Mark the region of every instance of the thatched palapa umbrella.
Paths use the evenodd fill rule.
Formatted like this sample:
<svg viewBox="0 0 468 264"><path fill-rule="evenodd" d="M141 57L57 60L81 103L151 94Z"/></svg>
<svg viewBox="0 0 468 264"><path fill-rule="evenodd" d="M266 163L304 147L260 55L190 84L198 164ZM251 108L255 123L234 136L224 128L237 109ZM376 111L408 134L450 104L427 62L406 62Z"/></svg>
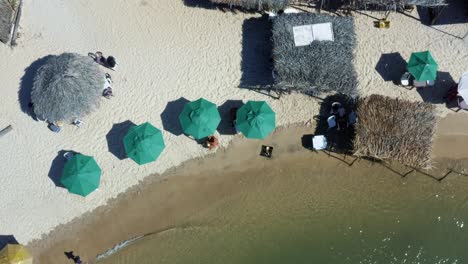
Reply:
<svg viewBox="0 0 468 264"><path fill-rule="evenodd" d="M34 105L34 111L37 116L50 122L63 121L70 121L84 116L88 114L99 106L100 98L104 84L104 75L97 64L91 58L72 53L65 53L57 56L51 56L38 70L33 82L31 97L32 102Z"/></svg>

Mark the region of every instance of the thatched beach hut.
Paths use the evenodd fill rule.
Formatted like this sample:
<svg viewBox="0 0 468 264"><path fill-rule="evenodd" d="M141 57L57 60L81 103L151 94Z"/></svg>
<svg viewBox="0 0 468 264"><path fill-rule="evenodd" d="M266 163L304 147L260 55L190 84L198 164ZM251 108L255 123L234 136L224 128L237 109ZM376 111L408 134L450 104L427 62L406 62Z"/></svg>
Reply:
<svg viewBox="0 0 468 264"><path fill-rule="evenodd" d="M71 53L65 53L57 56L52 56L39 68L33 81L33 85L31 95L31 99L35 115L40 119L51 122L62 121L73 121L74 119L81 118L97 108L99 104L105 80L104 74L96 63L89 57Z"/></svg>
<svg viewBox="0 0 468 264"><path fill-rule="evenodd" d="M335 92L350 95L354 95L356 90L357 82L357 76L352 62L354 49L356 44L356 39L353 20L351 17L339 17L321 14L300 13L302 14L284 14L274 18L272 28L273 34L272 38L273 46L272 56L274 65L275 85L279 88L297 90L311 94L315 94ZM318 41L314 40L310 44L301 46L296 45L294 29L299 26L319 24L331 23L333 35L333 41Z"/></svg>
<svg viewBox="0 0 468 264"><path fill-rule="evenodd" d="M263 11L263 10L276 11L284 9L292 3L292 0L209 0L212 2L218 4L226 5L230 7L230 8L235 7L243 8L243 9Z"/></svg>
<svg viewBox="0 0 468 264"><path fill-rule="evenodd" d="M434 126L436 122L436 116L434 110L434 105L422 102L414 102L377 95L371 95L371 96L359 99L357 106L358 121L355 126L354 151L354 155L364 157L371 157L380 160L395 160L409 166L419 168L431 168L431 162L432 147L435 130Z"/></svg>

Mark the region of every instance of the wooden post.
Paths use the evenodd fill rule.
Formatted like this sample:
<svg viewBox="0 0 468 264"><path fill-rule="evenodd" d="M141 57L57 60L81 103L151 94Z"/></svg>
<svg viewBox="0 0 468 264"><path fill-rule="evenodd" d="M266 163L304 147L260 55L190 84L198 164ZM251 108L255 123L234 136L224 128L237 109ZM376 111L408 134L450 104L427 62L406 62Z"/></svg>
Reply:
<svg viewBox="0 0 468 264"><path fill-rule="evenodd" d="M11 125L8 125L8 126L0 131L0 136L1 138L4 134L5 135L13 129Z"/></svg>
<svg viewBox="0 0 468 264"><path fill-rule="evenodd" d="M17 33L19 27L19 23L22 12L23 1L22 0L18 0L20 1L18 6L17 9L14 26L13 27L13 31L12 33L10 45L13 46L15 46L16 45Z"/></svg>
<svg viewBox="0 0 468 264"><path fill-rule="evenodd" d="M438 9L438 11L434 18L431 20L430 25L434 25L441 14L446 7L448 5L444 5L441 9Z"/></svg>

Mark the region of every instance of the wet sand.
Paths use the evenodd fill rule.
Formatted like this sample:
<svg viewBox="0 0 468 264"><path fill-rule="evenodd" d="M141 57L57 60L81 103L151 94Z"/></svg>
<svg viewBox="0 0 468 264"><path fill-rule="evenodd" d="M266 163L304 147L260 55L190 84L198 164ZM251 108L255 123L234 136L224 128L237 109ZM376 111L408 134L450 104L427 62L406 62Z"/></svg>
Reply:
<svg viewBox="0 0 468 264"><path fill-rule="evenodd" d="M313 133L313 126L298 125L279 129L264 141L247 140L240 137L236 138L227 149L220 149L214 154L205 158L192 160L162 175L153 175L145 178L143 182L110 202L105 207L101 207L67 224L60 226L42 240L32 242L28 246L36 258L37 263L67 263L63 252L72 250L85 260L92 261L98 255L127 239L180 226L211 208L215 207L218 202L245 192L260 192L270 184L271 176L287 187L289 180L288 170L303 170L303 175L336 175L335 181L344 181L358 178L361 184L366 184L370 178L368 191L373 191L372 187L383 188L376 176L383 175L391 175L385 184L391 185L394 190L402 185L402 181L409 181L432 189L445 187L462 188L467 185L468 177L452 174L441 182L415 171L404 179L397 174L403 174L409 170L399 165L392 166L391 170L377 164L362 160L356 161L351 167L346 164L354 160L350 156L343 162L341 156L330 157L323 153L314 153L302 147L301 136ZM443 176L448 167L461 171L467 167L468 151L464 151L461 144L452 144L450 149L446 148L447 143L463 141L467 135L459 125L463 121L467 121L466 117L458 115L449 117L440 122L435 147L438 168L428 173L436 178ZM274 146L273 159L266 159L258 155L262 144ZM308 180L302 184L313 184L317 179ZM297 188L301 186L300 181L290 187ZM295 190L286 188L284 194ZM325 196L328 190L321 190ZM454 136L454 131L461 132ZM362 174L367 177L358 177Z"/></svg>

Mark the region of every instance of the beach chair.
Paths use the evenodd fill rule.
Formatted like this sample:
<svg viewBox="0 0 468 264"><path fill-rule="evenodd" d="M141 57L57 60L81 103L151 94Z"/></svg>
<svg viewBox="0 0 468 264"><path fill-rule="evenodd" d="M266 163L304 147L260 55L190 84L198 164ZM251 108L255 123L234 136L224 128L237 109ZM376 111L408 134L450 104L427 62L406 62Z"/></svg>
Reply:
<svg viewBox="0 0 468 264"><path fill-rule="evenodd" d="M83 122L80 120L79 119L75 119L72 123L74 125L78 127L82 127L81 126Z"/></svg>
<svg viewBox="0 0 468 264"><path fill-rule="evenodd" d="M61 130L61 126L59 124L55 123L51 122L53 123L49 123L48 127L52 132L59 133Z"/></svg>
<svg viewBox="0 0 468 264"><path fill-rule="evenodd" d="M409 86L410 85L410 81L411 75L409 72L405 72L402 76L400 80L401 85L405 86Z"/></svg>

